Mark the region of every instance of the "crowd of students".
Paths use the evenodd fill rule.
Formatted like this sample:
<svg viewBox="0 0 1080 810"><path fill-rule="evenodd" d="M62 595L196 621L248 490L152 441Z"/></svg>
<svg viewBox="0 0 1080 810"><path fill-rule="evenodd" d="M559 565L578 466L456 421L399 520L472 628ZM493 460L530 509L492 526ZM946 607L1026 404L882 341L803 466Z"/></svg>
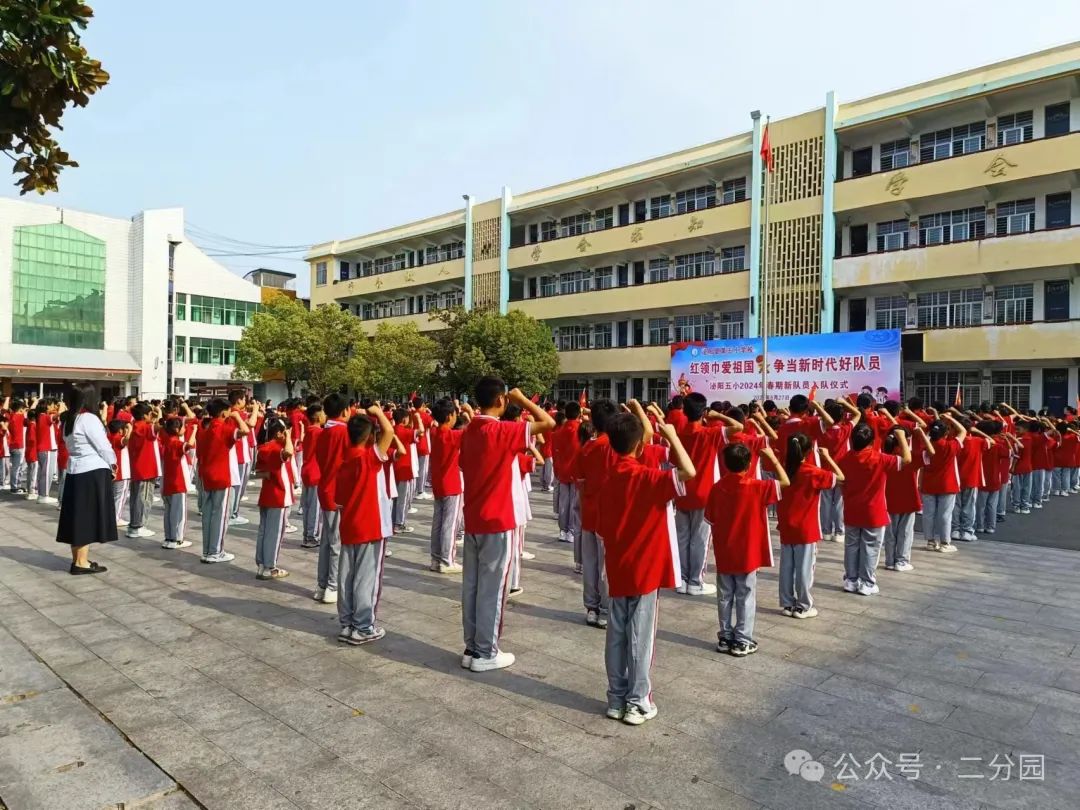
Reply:
<svg viewBox="0 0 1080 810"><path fill-rule="evenodd" d="M995 529L1008 513L1027 515L1053 497L1080 493L1080 423L1070 407L1062 420L989 402L967 411L913 400L878 402L868 394L819 402L800 394L787 404L709 402L699 393L676 397L664 412L654 403L597 401L542 404L491 376L479 380L468 403L444 398L430 405L418 397L400 405L348 400L339 394L265 407L239 391L209 402L117 400L101 412L116 458L113 491L117 523L131 540L156 536L149 526L154 501L162 501L162 548L185 549L189 494L202 518L202 563L233 561L225 547L228 528L249 522L239 512L251 476L260 482L254 570L261 581L288 577L278 558L286 534L302 531L301 547L317 549L315 601L337 605L340 643L362 645L384 637L378 618L383 566L395 535L412 533L417 500L433 500L429 570L462 577L463 667L477 673L510 666L515 657L500 646L506 599L522 592L522 562L535 556L524 549L534 471L541 491L552 493L559 541L573 545L574 571L581 575L584 622L607 631L608 716L636 726L657 715L650 680L659 591L718 598L717 651L740 657L756 652L757 570L775 565L769 518L774 511L780 542L778 602L784 616L804 620L817 616L813 592L818 542L844 543L843 591L868 597L879 593L878 563L883 548L886 572L911 572L916 514L921 514L926 550L947 554ZM14 399L0 409L0 485L43 504L63 498L65 450L58 428L63 402ZM706 581L710 558L716 569L716 585ZM302 528L291 525L293 510L302 512Z"/></svg>

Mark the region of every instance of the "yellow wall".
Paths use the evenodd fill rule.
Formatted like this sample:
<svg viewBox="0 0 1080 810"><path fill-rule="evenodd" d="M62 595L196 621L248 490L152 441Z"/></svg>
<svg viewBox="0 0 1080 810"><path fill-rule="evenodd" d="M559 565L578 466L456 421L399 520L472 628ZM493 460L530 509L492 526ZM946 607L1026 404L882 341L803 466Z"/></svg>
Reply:
<svg viewBox="0 0 1080 810"><path fill-rule="evenodd" d="M924 333L924 362L1005 361L1032 361L1052 357L1080 357L1080 326L1075 322L1063 322L1000 326L986 326L928 331Z"/></svg>
<svg viewBox="0 0 1080 810"><path fill-rule="evenodd" d="M441 321L432 319L428 313L398 316L364 321L360 322L366 335L373 336L379 324L402 325L408 323L414 323L420 332L433 332L444 328L445 324Z"/></svg>
<svg viewBox="0 0 1080 810"><path fill-rule="evenodd" d="M463 282L464 276L464 259L455 260L344 281L329 285L331 297L339 299L357 296L383 295L400 290L404 292L416 287L454 281Z"/></svg>
<svg viewBox="0 0 1080 810"><path fill-rule="evenodd" d="M670 346L654 346L563 352L559 354L561 375L574 376L601 376L609 374L622 374L631 373L644 376L651 373L666 374L670 368Z"/></svg>

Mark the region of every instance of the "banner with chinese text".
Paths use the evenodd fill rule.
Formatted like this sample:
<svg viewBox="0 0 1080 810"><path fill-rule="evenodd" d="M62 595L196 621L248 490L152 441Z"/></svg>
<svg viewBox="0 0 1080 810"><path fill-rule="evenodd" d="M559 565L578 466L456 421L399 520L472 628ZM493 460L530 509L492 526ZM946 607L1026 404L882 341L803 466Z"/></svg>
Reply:
<svg viewBox="0 0 1080 810"><path fill-rule="evenodd" d="M899 398L902 368L900 330L878 330L874 331L820 334L770 338L768 342L767 391L761 392L763 356L761 339L716 340L676 344L671 347L671 394L700 392L710 400L725 400L738 404L754 399L772 399L782 403L797 393L808 394L816 387L818 401L849 394L870 393L879 402Z"/></svg>

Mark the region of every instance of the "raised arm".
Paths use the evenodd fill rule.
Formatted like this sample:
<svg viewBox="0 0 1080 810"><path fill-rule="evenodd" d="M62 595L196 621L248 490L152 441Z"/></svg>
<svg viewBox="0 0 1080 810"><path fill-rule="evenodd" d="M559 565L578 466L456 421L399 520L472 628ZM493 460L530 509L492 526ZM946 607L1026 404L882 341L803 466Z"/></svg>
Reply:
<svg viewBox="0 0 1080 810"><path fill-rule="evenodd" d="M956 439L962 443L967 438L968 432L966 428L950 414L948 412L941 414L941 418L949 423L956 431Z"/></svg>
<svg viewBox="0 0 1080 810"><path fill-rule="evenodd" d="M811 406L817 413L826 426L831 426L835 423L833 419L819 402L813 399L810 403Z"/></svg>
<svg viewBox="0 0 1080 810"><path fill-rule="evenodd" d="M510 401L518 405L533 417L533 421L528 423L528 430L531 435L546 433L556 428L554 418L521 392L517 387L510 391L509 396Z"/></svg>
<svg viewBox="0 0 1080 810"><path fill-rule="evenodd" d="M397 442L400 452L404 452L404 448L396 436L393 427L380 404L377 403L370 406L367 410L368 415L375 418L378 423L380 430L379 436L376 445L381 456L385 458L392 443Z"/></svg>
<svg viewBox="0 0 1080 810"><path fill-rule="evenodd" d="M824 461L826 466L835 476L837 482L843 482L845 478L842 472L830 455L827 449L823 447L818 447L818 456Z"/></svg>
<svg viewBox="0 0 1080 810"><path fill-rule="evenodd" d="M644 433L643 440L646 445L651 444L654 436L654 431L651 423L644 409L639 401L632 398L628 404L628 410L637 417L643 428Z"/></svg>
<svg viewBox="0 0 1080 810"><path fill-rule="evenodd" d="M764 456L770 462L773 467L780 485L782 489L790 486L790 480L784 467L779 461L771 447L767 445L760 450L760 455Z"/></svg>
<svg viewBox="0 0 1080 810"><path fill-rule="evenodd" d="M862 417L862 412L846 397L839 397L836 401L844 410L851 415L851 423L853 427L861 421Z"/></svg>
<svg viewBox="0 0 1080 810"><path fill-rule="evenodd" d="M665 423L659 426L659 433L669 442L669 461L675 466L680 481L686 481L692 479L696 473L694 465L678 437L675 428L671 425Z"/></svg>
<svg viewBox="0 0 1080 810"><path fill-rule="evenodd" d="M769 439L774 441L778 439L778 435L771 425L768 422L762 411L756 410L751 416L751 417Z"/></svg>
<svg viewBox="0 0 1080 810"><path fill-rule="evenodd" d="M912 458L909 443L908 445L906 434L902 431L896 431L896 440L901 450L901 456L902 464L906 466L911 463Z"/></svg>

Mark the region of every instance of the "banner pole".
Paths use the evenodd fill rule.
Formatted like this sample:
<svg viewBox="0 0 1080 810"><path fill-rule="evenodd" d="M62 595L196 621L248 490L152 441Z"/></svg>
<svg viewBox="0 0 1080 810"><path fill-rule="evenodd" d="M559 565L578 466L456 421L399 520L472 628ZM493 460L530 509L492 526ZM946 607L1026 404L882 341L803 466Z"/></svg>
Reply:
<svg viewBox="0 0 1080 810"><path fill-rule="evenodd" d="M760 332L762 340L762 365L761 398L762 402L768 399L767 388L768 356L768 325L767 316L769 309L767 302L768 294L769 264L770 257L769 246L769 229L770 185L771 171L765 166L764 189L765 203L763 219L762 250L762 261L759 308ZM768 118L765 125L767 130L768 124Z"/></svg>

